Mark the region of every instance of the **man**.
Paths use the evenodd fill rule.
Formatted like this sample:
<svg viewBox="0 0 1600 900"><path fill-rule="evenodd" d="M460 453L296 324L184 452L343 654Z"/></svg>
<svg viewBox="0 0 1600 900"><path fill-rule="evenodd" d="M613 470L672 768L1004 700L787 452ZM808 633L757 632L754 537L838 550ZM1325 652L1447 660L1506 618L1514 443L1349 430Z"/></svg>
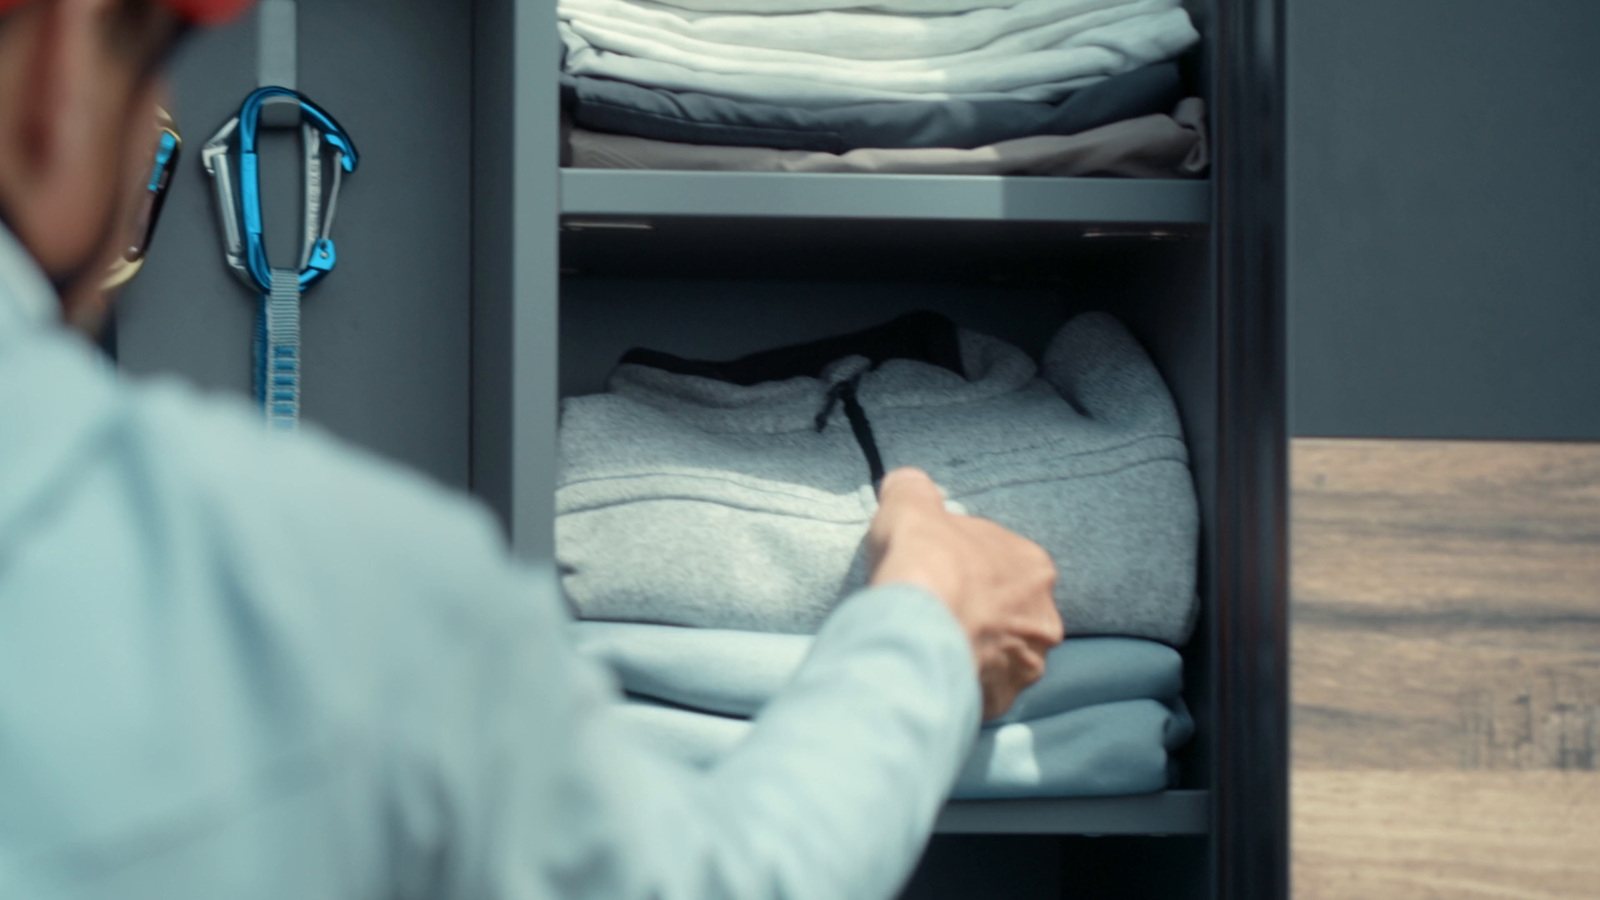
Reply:
<svg viewBox="0 0 1600 900"><path fill-rule="evenodd" d="M946 514L938 488L915 470L890 473L870 536L875 586L843 602L794 681L763 713L748 740L711 771L690 770L637 747L615 720L616 689L603 672L572 654L553 574L510 560L492 521L478 506L320 436L267 436L252 410L168 384L124 385L62 321L94 319L97 283L117 245L147 152L160 63L182 29L237 13L240 0L0 0L0 481L0 897L218 897L883 898L906 878L984 713L997 714L1039 673L1062 628L1050 598L1055 572L1043 550L991 523Z"/></svg>

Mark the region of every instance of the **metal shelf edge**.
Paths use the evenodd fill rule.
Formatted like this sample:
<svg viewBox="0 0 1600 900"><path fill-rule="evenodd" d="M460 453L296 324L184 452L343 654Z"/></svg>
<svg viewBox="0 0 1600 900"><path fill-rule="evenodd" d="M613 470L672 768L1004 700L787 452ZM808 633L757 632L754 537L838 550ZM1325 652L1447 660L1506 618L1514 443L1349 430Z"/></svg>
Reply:
<svg viewBox="0 0 1600 900"><path fill-rule="evenodd" d="M1162 835L1201 835L1209 832L1210 808L1209 792L1201 790L1176 790L1153 794L1123 797L952 801L942 811L935 825L936 833L949 834Z"/></svg>
<svg viewBox="0 0 1600 900"><path fill-rule="evenodd" d="M563 215L662 217L798 218L1204 224L1210 221L1211 187L1207 180L910 175L562 170L561 199Z"/></svg>

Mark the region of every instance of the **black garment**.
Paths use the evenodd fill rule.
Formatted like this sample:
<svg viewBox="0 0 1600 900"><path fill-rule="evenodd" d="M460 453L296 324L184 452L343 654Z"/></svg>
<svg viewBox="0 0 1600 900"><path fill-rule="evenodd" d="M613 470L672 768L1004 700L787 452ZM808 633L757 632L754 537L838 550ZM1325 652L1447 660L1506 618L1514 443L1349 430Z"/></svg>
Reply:
<svg viewBox="0 0 1600 900"><path fill-rule="evenodd" d="M1131 71L1084 88L1055 103L1019 101L885 101L824 108L802 108L755 103L704 94L645 87L622 81L584 76L562 75L562 101L578 128L682 143L761 147L843 153L854 149L945 147L967 149L1032 135L1069 135L1125 119L1170 111L1183 96L1178 64L1163 62Z"/></svg>

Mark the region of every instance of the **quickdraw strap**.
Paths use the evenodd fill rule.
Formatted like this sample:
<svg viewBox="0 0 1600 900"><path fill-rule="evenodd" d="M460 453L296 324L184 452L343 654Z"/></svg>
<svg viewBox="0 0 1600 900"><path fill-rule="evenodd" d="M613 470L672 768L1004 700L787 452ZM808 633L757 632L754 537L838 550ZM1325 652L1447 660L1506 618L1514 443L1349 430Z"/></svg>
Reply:
<svg viewBox="0 0 1600 900"><path fill-rule="evenodd" d="M257 399L262 405L268 426L275 429L292 430L297 427L300 403L300 290L298 272L286 269L273 269L271 291L263 298L257 318L256 383Z"/></svg>

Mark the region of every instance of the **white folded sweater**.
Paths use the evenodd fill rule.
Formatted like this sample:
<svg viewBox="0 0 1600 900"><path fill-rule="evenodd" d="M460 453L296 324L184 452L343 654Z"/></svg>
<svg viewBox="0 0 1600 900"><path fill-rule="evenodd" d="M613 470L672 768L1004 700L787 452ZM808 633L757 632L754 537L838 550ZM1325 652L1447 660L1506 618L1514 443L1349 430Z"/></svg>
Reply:
<svg viewBox="0 0 1600 900"><path fill-rule="evenodd" d="M1172 0L1140 0L1134 3L1107 7L1005 34L988 44L944 54L883 59L855 59L826 53L826 34L806 38L817 50L763 48L755 51L617 17L569 9L559 27L566 47L566 71L579 75L606 77L662 88L804 107L887 100L968 99L1016 99L1050 101L1107 77L1174 57L1195 44L1199 37L1186 12Z"/></svg>
<svg viewBox="0 0 1600 900"><path fill-rule="evenodd" d="M1056 599L1069 635L1127 635L1181 644L1193 628L1198 512L1177 413L1159 375L1131 335L1108 314L1085 314L1063 326L1045 353L1042 380L1032 359L1013 346L925 313L873 330L880 338L911 327L927 343L947 342L959 360L943 364L898 356L845 355L809 372L753 382L718 378L714 366L688 361L622 364L610 377L607 393L564 401L555 548L567 593L582 618L795 633L813 632L839 600L864 585L867 570L863 538L877 507L872 469L915 464L931 474L957 509L987 517L1042 544L1059 568ZM771 353L791 362L806 355L793 349Z"/></svg>
<svg viewBox="0 0 1600 900"><path fill-rule="evenodd" d="M702 13L644 0L559 0L559 18L575 24L582 35L589 26L645 37L682 50L730 59L790 62L838 67L886 65L890 68L940 68L961 63L956 54L971 54L969 61L1052 47L1090 29L1137 16L1163 12L1182 6L1179 0L1024 0L1014 6L976 10L948 16L911 16L859 11L826 11L783 15ZM604 49L615 49L596 41Z"/></svg>

